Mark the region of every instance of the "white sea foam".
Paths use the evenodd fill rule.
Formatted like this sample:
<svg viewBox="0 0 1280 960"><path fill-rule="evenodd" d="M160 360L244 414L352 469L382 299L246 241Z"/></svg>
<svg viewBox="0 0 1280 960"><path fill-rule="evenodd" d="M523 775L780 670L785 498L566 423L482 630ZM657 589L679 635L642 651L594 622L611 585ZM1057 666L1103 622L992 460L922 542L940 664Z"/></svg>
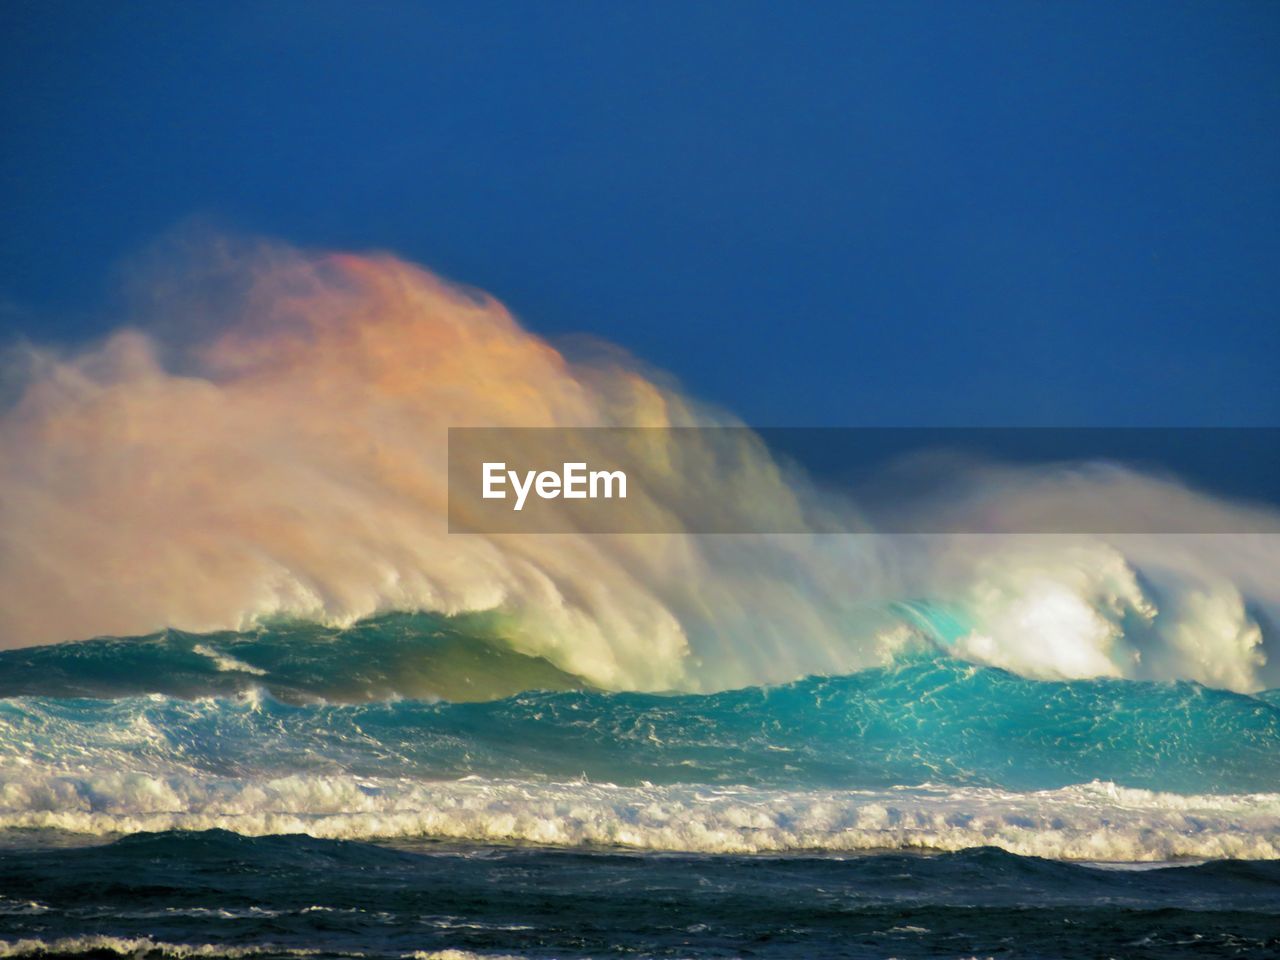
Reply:
<svg viewBox="0 0 1280 960"><path fill-rule="evenodd" d="M294 775L275 779L230 780L184 775L157 776L103 772L55 773L15 769L0 774L0 828L45 828L100 835L146 831L224 829L245 835L300 834L337 839L429 837L488 842L522 842L569 846L608 845L647 850L741 853L899 849L955 850L990 845L1021 855L1099 862L1234 858L1280 859L1280 793L1190 796L1131 789L1099 782L1024 794L994 789L926 787L844 791L649 785L630 787L588 783L543 783L473 779L446 782L354 780L346 777Z"/></svg>
<svg viewBox="0 0 1280 960"><path fill-rule="evenodd" d="M213 660L219 671L226 672L240 672L260 676L266 675L267 671L244 662L230 655L214 650L203 644L196 644L193 648L193 652Z"/></svg>

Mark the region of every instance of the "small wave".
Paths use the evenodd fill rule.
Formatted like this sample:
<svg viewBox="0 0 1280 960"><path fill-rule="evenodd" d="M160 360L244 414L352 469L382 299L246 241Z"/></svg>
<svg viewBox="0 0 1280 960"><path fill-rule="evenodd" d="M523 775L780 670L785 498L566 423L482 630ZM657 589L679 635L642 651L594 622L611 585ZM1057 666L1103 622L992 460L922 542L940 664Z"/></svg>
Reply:
<svg viewBox="0 0 1280 960"><path fill-rule="evenodd" d="M13 916L20 915L34 915L48 912L49 908L47 905L34 900L16 900L0 895L0 916L7 915Z"/></svg>
<svg viewBox="0 0 1280 960"><path fill-rule="evenodd" d="M1188 796L1122 788L1110 783L1092 783L1055 790L1020 793L989 789L909 788L879 791L796 791L753 788L666 787L480 780L434 783L395 781L357 783L345 777L295 777L243 781L103 773L95 776L37 775L7 783L0 797L0 828L37 828L103 835L222 829L246 836L302 834L325 839L428 838L713 853L849 852L897 849L951 851L990 845L1018 855L1081 861L1147 861L1280 858L1280 794Z"/></svg>

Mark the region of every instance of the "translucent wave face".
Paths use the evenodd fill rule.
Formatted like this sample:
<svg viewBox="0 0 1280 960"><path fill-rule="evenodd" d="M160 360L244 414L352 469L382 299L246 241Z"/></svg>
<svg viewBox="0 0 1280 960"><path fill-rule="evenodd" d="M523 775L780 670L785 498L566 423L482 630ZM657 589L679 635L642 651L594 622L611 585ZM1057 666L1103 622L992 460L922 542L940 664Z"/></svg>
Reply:
<svg viewBox="0 0 1280 960"><path fill-rule="evenodd" d="M19 698L0 701L0 765L22 783L29 773L136 771L145 778L188 776L287 778L294 775L377 779L396 775L423 781L467 777L588 780L630 786L645 784L728 784L797 789L884 788L925 784L1021 790L1055 789L1098 779L1126 787L1188 794L1269 792L1280 782L1280 714L1273 694L1252 697L1195 686L1107 680L1040 682L942 657L847 676L707 695L669 696L581 692L531 693L487 703L401 701L348 705L284 703L257 692L233 699L176 699L154 696L106 700Z"/></svg>
<svg viewBox="0 0 1280 960"><path fill-rule="evenodd" d="M1008 537L448 535L446 429L450 426L689 426L735 422L617 360L573 362L518 324L494 299L457 289L391 256L314 255L266 245L237 248L214 244L185 266L162 266L148 275L160 318L147 333L125 326L99 344L73 352L30 351L23 390L0 422L0 644L10 647L163 629L237 629L280 615L339 625L390 610L499 611L510 647L593 684L614 689L715 689L867 667L904 642L892 603L923 598L963 609L968 629L946 645L960 655L1036 677L1182 677L1246 691L1275 683L1258 617L1280 609L1277 537ZM1029 511L1070 511L1076 502L1139 504L1152 514L1238 510L1168 483L1119 471L1085 480L1031 471L1001 474L991 510L1012 531ZM816 493L760 450L754 450L730 505L735 511L856 511L856 504ZM682 515L723 504L719 488L692 484L677 494Z"/></svg>

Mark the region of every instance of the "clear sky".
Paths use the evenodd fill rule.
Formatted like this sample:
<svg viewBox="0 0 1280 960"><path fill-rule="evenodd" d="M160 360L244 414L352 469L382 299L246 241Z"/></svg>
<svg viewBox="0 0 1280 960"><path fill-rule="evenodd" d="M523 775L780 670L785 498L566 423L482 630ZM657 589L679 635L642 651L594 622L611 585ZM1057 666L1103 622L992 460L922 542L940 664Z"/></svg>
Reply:
<svg viewBox="0 0 1280 960"><path fill-rule="evenodd" d="M1280 425L1280 4L1217 2L630 3L80 2L9 0L0 5L0 318L7 333L60 341L100 333L116 265L191 215L306 245L388 249L497 294L533 329L552 336L583 331L611 339L758 425Z"/></svg>

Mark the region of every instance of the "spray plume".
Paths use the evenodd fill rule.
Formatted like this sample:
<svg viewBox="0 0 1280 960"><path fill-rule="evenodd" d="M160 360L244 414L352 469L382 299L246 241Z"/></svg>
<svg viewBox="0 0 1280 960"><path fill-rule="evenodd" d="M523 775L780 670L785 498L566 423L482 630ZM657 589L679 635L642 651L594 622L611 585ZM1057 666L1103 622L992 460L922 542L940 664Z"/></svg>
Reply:
<svg viewBox="0 0 1280 960"><path fill-rule="evenodd" d="M0 418L0 646L13 647L173 627L197 631L246 627L275 616L344 624L387 610L498 611L505 641L605 688L712 689L867 667L903 645L924 642L1035 677L1130 676L1183 677L1249 690L1267 680L1260 616L1280 606L1274 536L810 536L449 535L446 528L448 426L710 426L736 422L616 357L574 362L522 327L493 298L453 286L390 255L313 254L265 244L235 249L223 243L204 259L197 283L182 269L151 275L164 322L122 327L100 343L71 352L28 348L19 397ZM1001 506L1014 530L1023 515L1066 508L1081 498L1137 497L1148 511L1239 511L1170 483L1123 471L1083 479L1028 471L1002 474ZM752 449L733 502L738 511L854 513L854 505L818 494L777 465L761 447ZM932 613L903 618L894 604L926 597L960 611L955 630L940 630ZM695 486L680 492L685 512L710 501L715 492Z"/></svg>

